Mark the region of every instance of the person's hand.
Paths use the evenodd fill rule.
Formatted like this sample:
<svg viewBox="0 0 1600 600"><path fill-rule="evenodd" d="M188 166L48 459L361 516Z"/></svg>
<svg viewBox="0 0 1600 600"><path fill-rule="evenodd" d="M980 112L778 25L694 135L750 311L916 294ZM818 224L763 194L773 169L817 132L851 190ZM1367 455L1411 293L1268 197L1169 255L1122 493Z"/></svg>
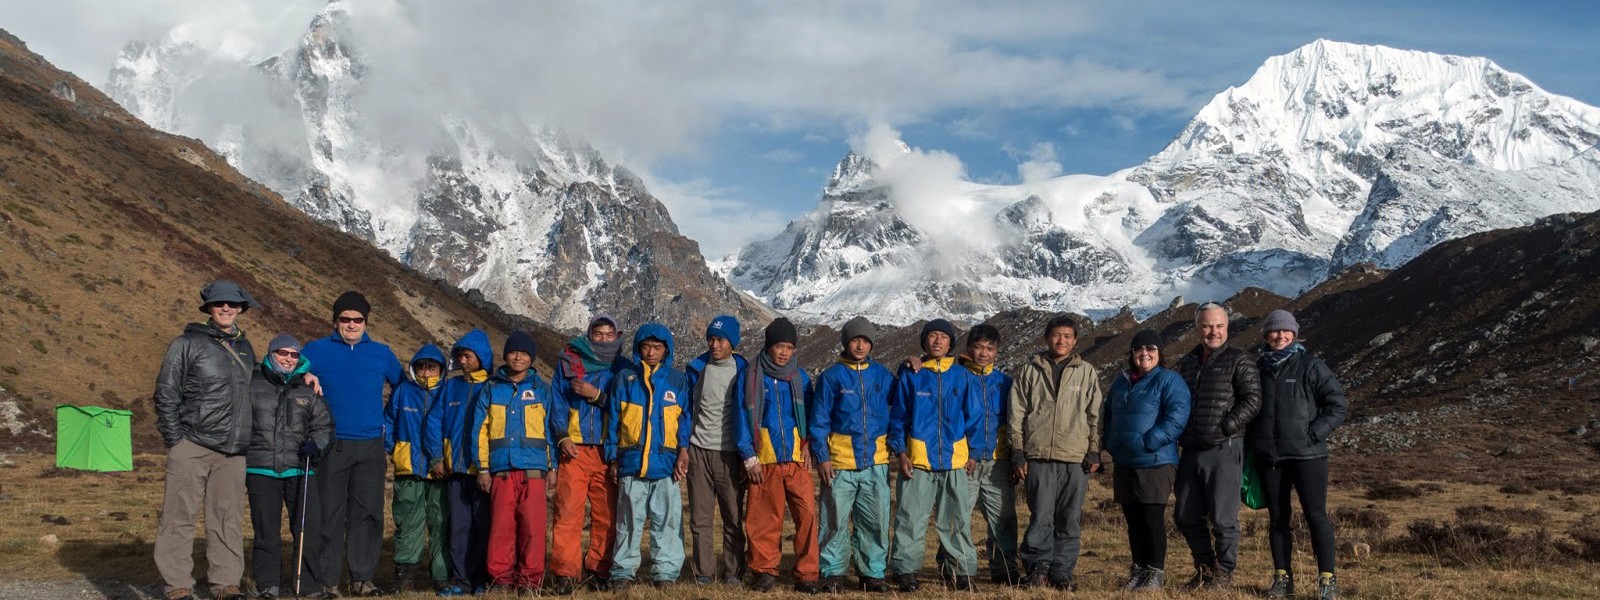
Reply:
<svg viewBox="0 0 1600 600"><path fill-rule="evenodd" d="M304 382L312 388L313 392L317 395L323 395L323 390L320 384L320 378L311 373L308 372L303 375Z"/></svg>
<svg viewBox="0 0 1600 600"><path fill-rule="evenodd" d="M320 449L316 443L310 439L305 439L299 446L298 451L298 455L304 459L314 460L320 456Z"/></svg>
<svg viewBox="0 0 1600 600"><path fill-rule="evenodd" d="M572 460L577 458L578 454L575 443L569 438L564 438L558 442L558 447L560 451L562 460L567 461Z"/></svg>
<svg viewBox="0 0 1600 600"><path fill-rule="evenodd" d="M824 486L830 486L835 474L835 470L831 462L824 461L817 464L817 468L818 476Z"/></svg>
<svg viewBox="0 0 1600 600"><path fill-rule="evenodd" d="M686 448L680 448L678 450L676 463L672 475L673 481L681 481L686 477L690 461L688 452Z"/></svg>
<svg viewBox="0 0 1600 600"><path fill-rule="evenodd" d="M443 461L442 460L434 463L430 469L429 474L432 478L439 479L445 478L447 474Z"/></svg>
<svg viewBox="0 0 1600 600"><path fill-rule="evenodd" d="M976 460L969 459L964 468L965 472L970 476L974 473L978 464Z"/></svg>
<svg viewBox="0 0 1600 600"><path fill-rule="evenodd" d="M556 491L558 486L556 475L557 470L551 470L546 472L546 483L547 491L552 493Z"/></svg>
<svg viewBox="0 0 1600 600"><path fill-rule="evenodd" d="M484 493L490 493L492 488L492 474L485 472L480 472L477 476L477 483L480 490Z"/></svg>
<svg viewBox="0 0 1600 600"><path fill-rule="evenodd" d="M1012 485L1016 485L1025 481L1027 476L1028 468L1027 464L1024 460L1012 468Z"/></svg>
<svg viewBox="0 0 1600 600"><path fill-rule="evenodd" d="M744 463L748 484L754 486L762 484L762 473L761 466L758 459L752 458L747 460Z"/></svg>
<svg viewBox="0 0 1600 600"><path fill-rule="evenodd" d="M580 378L574 377L572 381L571 387L574 392L580 396L589 400L597 399L600 394L599 388Z"/></svg>
<svg viewBox="0 0 1600 600"><path fill-rule="evenodd" d="M899 472L902 477L909 479L913 477L913 464L911 458L906 453L900 453L897 458Z"/></svg>
<svg viewBox="0 0 1600 600"><path fill-rule="evenodd" d="M1100 463L1097 462L1087 465L1087 472L1091 474L1101 472L1102 468Z"/></svg>
<svg viewBox="0 0 1600 600"><path fill-rule="evenodd" d="M914 373L919 372L922 365L922 362L918 356L913 355L906 358L903 366L909 369Z"/></svg>

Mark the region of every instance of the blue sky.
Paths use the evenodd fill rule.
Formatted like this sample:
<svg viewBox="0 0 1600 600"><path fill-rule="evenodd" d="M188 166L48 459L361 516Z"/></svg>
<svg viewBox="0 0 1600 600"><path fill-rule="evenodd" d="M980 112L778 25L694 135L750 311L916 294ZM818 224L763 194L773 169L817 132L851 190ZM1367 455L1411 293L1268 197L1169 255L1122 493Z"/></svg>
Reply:
<svg viewBox="0 0 1600 600"><path fill-rule="evenodd" d="M436 3L407 0L350 0L365 24L373 71L405 82L402 111L474 112L558 123L639 172L712 260L748 241L777 233L788 221L814 208L822 185L853 139L875 125L891 126L911 146L959 155L970 180L1016 182L1018 164L1031 158L1054 159L1065 173L1103 174L1135 165L1161 149L1213 95L1248 78L1264 60L1320 38L1488 58L1553 92L1599 106L1600 2L1299 2L1254 0L1109 2L914 0L775 2L696 0L668 3L649 0ZM259 60L295 44L324 0L78 0L58 2L0 0L0 24L49 59L99 85L123 42L156 38L178 26L238 60Z"/></svg>

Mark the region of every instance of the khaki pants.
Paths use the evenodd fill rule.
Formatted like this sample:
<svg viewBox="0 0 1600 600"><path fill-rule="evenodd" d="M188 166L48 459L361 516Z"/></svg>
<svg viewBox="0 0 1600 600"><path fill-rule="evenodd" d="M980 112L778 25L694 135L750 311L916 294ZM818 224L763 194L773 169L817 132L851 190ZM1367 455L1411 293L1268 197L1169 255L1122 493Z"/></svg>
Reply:
<svg viewBox="0 0 1600 600"><path fill-rule="evenodd" d="M169 592L178 589L193 589L193 543L196 526L195 520L203 504L206 528L207 581L213 589L240 584L244 568L242 519L245 508L245 459L243 455L227 456L184 439L169 449L165 469L165 491L154 550L154 560Z"/></svg>

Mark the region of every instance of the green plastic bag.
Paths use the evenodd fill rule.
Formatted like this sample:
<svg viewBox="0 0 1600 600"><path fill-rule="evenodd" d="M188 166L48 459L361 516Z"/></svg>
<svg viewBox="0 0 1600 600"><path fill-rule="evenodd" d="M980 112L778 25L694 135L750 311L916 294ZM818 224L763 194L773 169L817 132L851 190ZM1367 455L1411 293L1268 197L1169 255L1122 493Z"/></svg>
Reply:
<svg viewBox="0 0 1600 600"><path fill-rule="evenodd" d="M1255 453L1246 449L1244 457L1243 474L1241 489L1241 499L1243 504L1253 510L1259 510L1266 507L1267 503L1262 485L1256 469Z"/></svg>

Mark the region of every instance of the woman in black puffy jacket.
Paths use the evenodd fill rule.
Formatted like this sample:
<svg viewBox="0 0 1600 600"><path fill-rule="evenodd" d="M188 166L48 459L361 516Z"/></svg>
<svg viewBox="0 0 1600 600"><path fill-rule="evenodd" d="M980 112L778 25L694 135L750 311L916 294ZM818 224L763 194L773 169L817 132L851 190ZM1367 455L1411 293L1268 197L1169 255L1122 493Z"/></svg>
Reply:
<svg viewBox="0 0 1600 600"><path fill-rule="evenodd" d="M246 483L254 534L252 553L253 574L259 598L272 599L294 591L315 591L329 586L313 571L317 547L304 547L302 585L296 587L291 580L287 589L280 590L282 508L288 507L291 532L296 548L304 535L308 541L318 539L316 488L307 484L320 449L328 446L333 430L333 421L327 405L304 378L311 365L300 354L300 345L292 336L281 334L274 338L251 383L252 431L246 457ZM306 516L303 532L299 518L302 514Z"/></svg>
<svg viewBox="0 0 1600 600"><path fill-rule="evenodd" d="M1297 492L1308 527L1318 566L1319 599L1336 598L1334 531L1326 509L1328 481L1328 438L1343 421L1347 412L1344 388L1324 361L1308 353L1298 341L1299 326L1291 313L1279 309L1268 314L1263 325L1265 345L1259 351L1262 400L1260 411L1247 430L1247 445L1255 454L1255 464L1270 514L1270 542L1275 569L1267 597L1291 597L1294 593L1290 493Z"/></svg>

